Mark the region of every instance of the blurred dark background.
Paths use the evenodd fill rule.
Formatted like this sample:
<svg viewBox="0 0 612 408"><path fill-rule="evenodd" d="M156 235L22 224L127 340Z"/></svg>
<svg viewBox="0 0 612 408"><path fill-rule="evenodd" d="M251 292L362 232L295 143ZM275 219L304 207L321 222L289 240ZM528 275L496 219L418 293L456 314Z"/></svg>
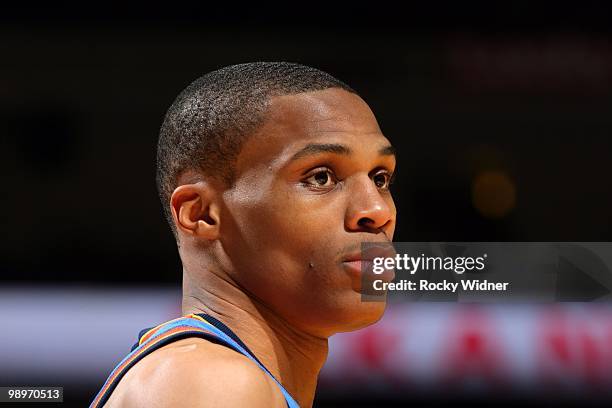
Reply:
<svg viewBox="0 0 612 408"><path fill-rule="evenodd" d="M398 178L393 188L399 213L396 241L612 241L610 168L612 161L612 45L611 7L605 2L422 2L394 8L379 3L340 5L313 3L237 5L226 7L197 2L166 5L159 9L143 4L93 6L72 2L22 6L14 2L0 12L0 172L2 179L0 213L3 236L0 248L0 285L79 285L83 287L158 285L180 286L181 270L174 240L163 218L154 183L156 138L164 114L178 92L200 75L225 65L258 60L288 60L318 67L347 82L371 105L383 130L399 152ZM83 406L100 384L83 385Z"/></svg>

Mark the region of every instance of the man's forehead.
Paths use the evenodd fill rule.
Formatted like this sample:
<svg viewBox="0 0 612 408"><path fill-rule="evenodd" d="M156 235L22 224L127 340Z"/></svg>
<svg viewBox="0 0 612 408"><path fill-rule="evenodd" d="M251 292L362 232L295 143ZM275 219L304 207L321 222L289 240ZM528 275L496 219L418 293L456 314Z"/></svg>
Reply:
<svg viewBox="0 0 612 408"><path fill-rule="evenodd" d="M326 90L274 97L270 101L267 120L266 122L275 125L301 129L307 133L312 132L355 131L361 133L373 133L380 132L377 121L367 104L357 95L338 88L331 88Z"/></svg>
<svg viewBox="0 0 612 408"><path fill-rule="evenodd" d="M236 163L238 172L242 166L249 167L257 162L262 163L275 161L281 155L285 156L311 143L331 143L352 145L361 144L372 145L374 153L382 146L389 144L382 134L375 118L368 106L359 96L340 89L335 88L321 91L275 97L271 99L264 124L245 143Z"/></svg>

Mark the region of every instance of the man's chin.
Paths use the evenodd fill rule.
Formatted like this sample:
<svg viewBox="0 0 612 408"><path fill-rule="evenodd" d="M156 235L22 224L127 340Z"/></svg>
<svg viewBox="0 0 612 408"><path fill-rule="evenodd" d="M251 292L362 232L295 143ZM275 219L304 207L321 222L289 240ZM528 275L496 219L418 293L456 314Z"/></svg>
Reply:
<svg viewBox="0 0 612 408"><path fill-rule="evenodd" d="M386 307L386 299L384 300L368 301L360 299L358 304L352 306L348 312L344 315L342 320L343 324L338 328L337 332L348 332L361 329L371 325L379 321L383 317Z"/></svg>
<svg viewBox="0 0 612 408"><path fill-rule="evenodd" d="M336 333L354 331L372 325L381 319L384 314L386 307L386 296L378 296L373 300L366 300L367 298L361 294L352 290L348 290L322 299L318 302L311 303L306 309L302 309L294 316L296 323L300 320L300 327L309 332L321 337L328 337ZM290 317L288 320L293 321ZM307 314L304 310L308 310Z"/></svg>

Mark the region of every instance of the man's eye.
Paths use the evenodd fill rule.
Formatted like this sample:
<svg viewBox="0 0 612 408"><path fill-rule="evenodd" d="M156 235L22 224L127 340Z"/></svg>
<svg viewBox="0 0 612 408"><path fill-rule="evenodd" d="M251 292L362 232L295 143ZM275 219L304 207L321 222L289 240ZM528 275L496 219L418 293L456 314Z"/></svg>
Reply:
<svg viewBox="0 0 612 408"><path fill-rule="evenodd" d="M391 177L392 176L387 173L379 173L374 175L372 179L377 187L377 188L384 189L388 189L391 183Z"/></svg>
<svg viewBox="0 0 612 408"><path fill-rule="evenodd" d="M326 187L335 184L335 180L333 175L330 170L326 169L324 170L320 170L316 172L305 180L307 183L313 185L317 187Z"/></svg>

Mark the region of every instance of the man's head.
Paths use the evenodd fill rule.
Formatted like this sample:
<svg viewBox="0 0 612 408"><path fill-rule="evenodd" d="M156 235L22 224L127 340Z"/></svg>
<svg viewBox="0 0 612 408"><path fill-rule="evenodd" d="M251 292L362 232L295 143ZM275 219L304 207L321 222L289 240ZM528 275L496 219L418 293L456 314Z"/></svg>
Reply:
<svg viewBox="0 0 612 408"><path fill-rule="evenodd" d="M350 87L326 73L311 67L285 62L258 62L229 66L209 73L197 79L181 92L169 109L161 128L157 156L157 185L165 216L176 238L178 238L168 202L176 186L178 177L186 169L199 169L207 175L229 184L234 180L234 163L243 143L263 121L271 98L275 96L295 94L332 88L339 88L354 92Z"/></svg>
<svg viewBox="0 0 612 408"><path fill-rule="evenodd" d="M351 88L327 74L310 67L286 63L254 63L227 67L198 79L182 92L169 110L161 130L158 152L158 185L163 205L178 241L185 272L196 275L209 273L222 274L259 302L299 328L320 336L360 327L376 321L385 309L382 302L361 303L359 251L361 242L387 242L392 240L395 224L395 207L388 187L395 168L395 156L387 139L383 136L369 107Z"/></svg>

